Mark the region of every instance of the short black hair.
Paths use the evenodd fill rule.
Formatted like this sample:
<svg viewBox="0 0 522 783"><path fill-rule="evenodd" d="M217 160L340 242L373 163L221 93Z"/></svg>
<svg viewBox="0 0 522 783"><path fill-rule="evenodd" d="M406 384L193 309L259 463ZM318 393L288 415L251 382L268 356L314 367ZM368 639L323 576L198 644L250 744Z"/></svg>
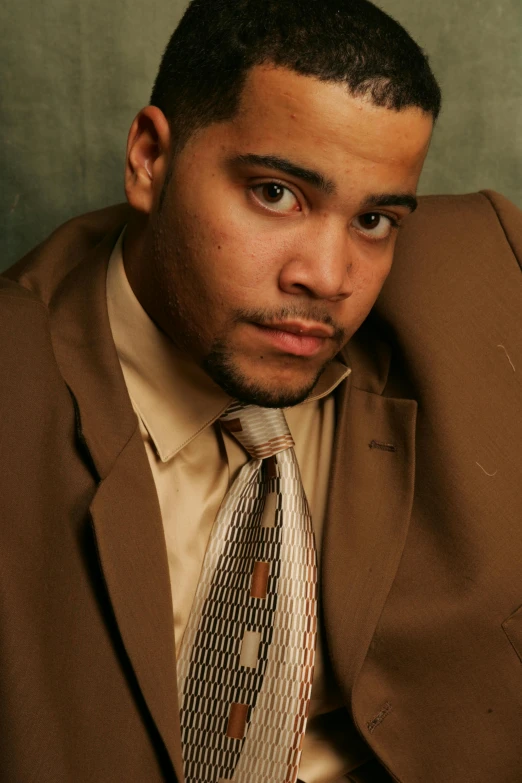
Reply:
<svg viewBox="0 0 522 783"><path fill-rule="evenodd" d="M303 75L316 77L322 81L344 83L352 96L368 96L374 104L399 111L407 107L417 107L436 118L440 110L441 96L439 87L422 50L398 22L367 0L192 0L166 47L151 97L151 103L163 111L172 129L174 151L179 151L194 132L213 123L233 119L239 107L241 92L250 69L257 65L270 64L288 68Z"/></svg>

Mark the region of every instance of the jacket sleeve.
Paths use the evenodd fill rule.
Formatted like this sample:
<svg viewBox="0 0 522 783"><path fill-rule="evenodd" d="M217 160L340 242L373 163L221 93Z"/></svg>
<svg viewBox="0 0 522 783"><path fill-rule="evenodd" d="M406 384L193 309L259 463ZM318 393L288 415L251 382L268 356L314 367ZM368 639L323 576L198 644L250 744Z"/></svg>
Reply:
<svg viewBox="0 0 522 783"><path fill-rule="evenodd" d="M508 242L519 265L522 271L522 211L505 197L491 190L483 190L482 193L490 202L497 215L499 221Z"/></svg>

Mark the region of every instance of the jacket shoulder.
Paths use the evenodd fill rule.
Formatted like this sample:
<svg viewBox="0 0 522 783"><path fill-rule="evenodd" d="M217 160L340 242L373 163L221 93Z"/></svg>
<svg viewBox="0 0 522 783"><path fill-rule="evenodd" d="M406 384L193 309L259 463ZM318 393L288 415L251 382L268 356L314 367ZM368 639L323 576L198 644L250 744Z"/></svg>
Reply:
<svg viewBox="0 0 522 783"><path fill-rule="evenodd" d="M398 239L396 257L407 259L415 255L418 261L419 253L432 257L443 252L458 255L460 265L471 259L475 264L485 258L490 247L504 254L504 258L521 265L522 253L522 211L502 195L486 189L478 194L425 196L420 198L418 210L406 221Z"/></svg>
<svg viewBox="0 0 522 783"><path fill-rule="evenodd" d="M34 292L15 282L0 276L0 364L2 368L3 383L1 384L0 397L5 402L5 396L14 384L19 387L41 373L41 368L47 364L55 364L49 325L49 316L47 308Z"/></svg>
<svg viewBox="0 0 522 783"><path fill-rule="evenodd" d="M498 218L499 222L503 229L515 257L522 269L522 211L515 205L502 195L490 190L486 190L482 192L489 201Z"/></svg>
<svg viewBox="0 0 522 783"><path fill-rule="evenodd" d="M14 281L0 275L0 358L5 368L6 353L16 355L17 350L23 344L25 353L35 354L36 359L41 348L41 342L46 339L45 335L49 332L48 325L48 309L35 292Z"/></svg>
<svg viewBox="0 0 522 783"><path fill-rule="evenodd" d="M19 284L16 280L12 280L3 275L0 275L0 307L3 312L7 312L8 310L19 306L23 306L23 303L39 305L45 311L46 309L40 299L33 292Z"/></svg>
<svg viewBox="0 0 522 783"><path fill-rule="evenodd" d="M431 196L420 199L419 209L405 223L399 234L392 269L374 309L401 348L406 365L424 387L430 385L438 395L442 388L464 391L474 400L473 409L478 411L478 400L490 400L482 415L482 421L493 421L494 397L502 389L505 411L514 417L520 403L519 375L512 370L521 363L522 349L520 326L522 212L503 197L491 191L461 196ZM439 403L449 414L452 402Z"/></svg>
<svg viewBox="0 0 522 783"><path fill-rule="evenodd" d="M391 273L383 289L382 299L389 301L411 297L414 308L417 297L423 298L430 290L430 307L436 304L433 294L438 291L442 298L437 301L442 304L445 298L454 294L469 297L470 286L484 290L492 285L495 291L512 293L512 285L519 286L522 254L522 212L505 198L490 191L460 196L429 196L420 198L418 210L406 220L399 234Z"/></svg>
<svg viewBox="0 0 522 783"><path fill-rule="evenodd" d="M128 204L119 204L73 218L56 229L51 235L3 273L4 277L16 282L35 293L44 303L48 303L63 280L71 270L92 253L105 238L113 233L119 234L129 219L132 210Z"/></svg>
<svg viewBox="0 0 522 783"><path fill-rule="evenodd" d="M64 430L71 432L74 418L71 398L56 361L51 333L48 309L35 294L17 283L0 277L0 356L1 378L0 387L0 414L2 421L0 443L0 494L2 498L2 513L5 518L7 497L20 497L17 493L23 483L22 478L26 471L36 473L43 470L43 464L51 453L54 442Z"/></svg>

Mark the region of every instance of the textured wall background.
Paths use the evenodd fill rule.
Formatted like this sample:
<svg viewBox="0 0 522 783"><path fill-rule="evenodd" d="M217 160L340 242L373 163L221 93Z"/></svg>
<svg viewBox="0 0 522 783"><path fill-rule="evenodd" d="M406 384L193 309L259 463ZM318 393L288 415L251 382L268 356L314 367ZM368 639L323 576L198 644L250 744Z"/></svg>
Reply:
<svg viewBox="0 0 522 783"><path fill-rule="evenodd" d="M110 0L48 0L40 5L33 0L18 0L0 7L2 89L0 95L0 269L5 268L67 218L123 199L122 172L127 131L136 112L146 104L164 46L187 4L182 0ZM376 0L382 8L398 19L427 51L444 92L445 104L421 183L420 193L471 191L487 187L501 191L522 207L522 0L439 0L435 3L416 0Z"/></svg>

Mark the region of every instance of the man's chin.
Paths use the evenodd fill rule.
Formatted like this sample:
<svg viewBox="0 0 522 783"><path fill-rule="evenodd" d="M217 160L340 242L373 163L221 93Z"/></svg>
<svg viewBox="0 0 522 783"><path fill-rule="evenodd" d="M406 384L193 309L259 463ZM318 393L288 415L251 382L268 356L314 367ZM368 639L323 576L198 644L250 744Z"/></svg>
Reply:
<svg viewBox="0 0 522 783"><path fill-rule="evenodd" d="M303 402L309 395L315 384L314 383L303 389L295 390L278 389L274 390L254 384L248 386L236 387L235 393L227 390L233 397L246 404L250 404L268 408L287 408L295 406Z"/></svg>
<svg viewBox="0 0 522 783"><path fill-rule="evenodd" d="M278 373L271 373L267 366L266 371L266 377L259 378L254 374L243 370L235 364L231 357L219 350L213 349L203 361L203 368L207 373L227 394L243 403L270 408L281 408L292 407L301 403L309 396L322 372L324 367L311 376L293 379L290 372Z"/></svg>

